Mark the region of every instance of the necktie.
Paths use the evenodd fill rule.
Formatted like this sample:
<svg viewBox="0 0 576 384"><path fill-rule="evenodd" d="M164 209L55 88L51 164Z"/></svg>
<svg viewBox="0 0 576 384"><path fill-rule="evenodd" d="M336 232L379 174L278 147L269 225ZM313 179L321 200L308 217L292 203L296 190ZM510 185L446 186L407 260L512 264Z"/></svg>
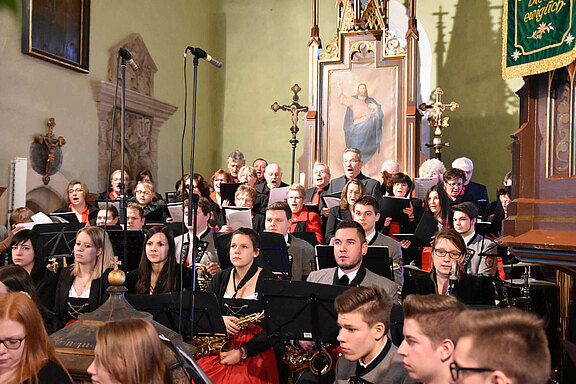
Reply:
<svg viewBox="0 0 576 384"><path fill-rule="evenodd" d="M311 203L314 205L318 205L319 203L320 192L323 191L319 188L317 188L316 192L313 197Z"/></svg>
<svg viewBox="0 0 576 384"><path fill-rule="evenodd" d="M340 285L344 286L348 286L350 282L350 281L347 275L343 275L343 276L339 278L339 281Z"/></svg>

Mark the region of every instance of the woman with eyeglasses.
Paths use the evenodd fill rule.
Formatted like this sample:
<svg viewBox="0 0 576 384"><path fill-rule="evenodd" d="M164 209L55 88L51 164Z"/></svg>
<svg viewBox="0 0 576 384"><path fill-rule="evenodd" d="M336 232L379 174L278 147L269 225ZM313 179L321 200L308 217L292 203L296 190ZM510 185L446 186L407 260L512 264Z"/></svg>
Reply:
<svg viewBox="0 0 576 384"><path fill-rule="evenodd" d="M53 212L56 213L60 213L73 212L76 216L79 222L87 223L85 225L94 225L96 220L99 209L86 201L89 191L87 186L79 181L73 180L67 185L67 202L68 204Z"/></svg>
<svg viewBox="0 0 576 384"><path fill-rule="evenodd" d="M222 169L218 169L211 177L211 183L214 190L209 196L211 200L218 204L219 208L223 205L230 205L231 202L224 203L221 198L220 183L231 183L233 180L231 174L227 172Z"/></svg>
<svg viewBox="0 0 576 384"><path fill-rule="evenodd" d="M453 229L443 229L435 234L432 246L432 255L433 265L432 270L428 273L417 275L407 275L401 292L404 298L411 294L430 294L453 295L467 305L495 305L495 290L492 281L492 277L470 275L461 271L461 267L466 258L470 257L464 241L460 234Z"/></svg>
<svg viewBox="0 0 576 384"><path fill-rule="evenodd" d="M131 200L136 202L144 209L144 215L147 223L163 223L169 216L163 200L158 200L153 184L146 182L139 182L136 186L134 192L134 196Z"/></svg>
<svg viewBox="0 0 576 384"><path fill-rule="evenodd" d="M35 304L29 296L20 292L15 292L0 295L0 383L49 384L53 383L64 384L72 383L71 378L57 355L53 346L43 325L42 318Z"/></svg>

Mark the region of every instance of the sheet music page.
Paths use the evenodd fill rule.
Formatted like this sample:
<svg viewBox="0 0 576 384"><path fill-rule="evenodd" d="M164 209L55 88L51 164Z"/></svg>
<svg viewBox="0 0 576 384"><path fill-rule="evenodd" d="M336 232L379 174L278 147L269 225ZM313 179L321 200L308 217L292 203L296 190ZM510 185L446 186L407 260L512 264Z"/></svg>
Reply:
<svg viewBox="0 0 576 384"><path fill-rule="evenodd" d="M269 199L269 205L275 202L280 201L286 201L287 199L287 191L289 187L282 187L280 188L275 188L270 190Z"/></svg>
<svg viewBox="0 0 576 384"><path fill-rule="evenodd" d="M172 218L174 222L182 222L183 220L182 203L177 203L173 204L168 204L167 207ZM194 217L193 214L192 217Z"/></svg>
<svg viewBox="0 0 576 384"><path fill-rule="evenodd" d="M340 198L332 197L324 197L324 201L326 205L327 208L329 209L333 207L341 205L340 204Z"/></svg>
<svg viewBox="0 0 576 384"><path fill-rule="evenodd" d="M242 210L236 210L226 209L226 219L227 225L231 226L235 230L239 228L252 228L252 222L251 211L250 209Z"/></svg>
<svg viewBox="0 0 576 384"><path fill-rule="evenodd" d="M427 192L429 191L432 186L436 185L437 179L435 178L415 178L414 180L415 192L415 197L423 201L425 201Z"/></svg>

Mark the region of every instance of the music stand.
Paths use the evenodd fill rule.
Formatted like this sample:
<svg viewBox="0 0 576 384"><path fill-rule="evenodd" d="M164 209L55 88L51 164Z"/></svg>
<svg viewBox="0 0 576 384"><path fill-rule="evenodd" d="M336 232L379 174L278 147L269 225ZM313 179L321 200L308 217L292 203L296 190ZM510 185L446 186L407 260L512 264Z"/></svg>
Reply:
<svg viewBox="0 0 576 384"><path fill-rule="evenodd" d="M145 236L143 231L135 230L130 230L126 231L127 250L127 254L124 256L124 230L121 228L108 228L106 232L107 232L115 254L122 262L121 266L124 271L131 271L137 269L142 256L143 246Z"/></svg>
<svg viewBox="0 0 576 384"><path fill-rule="evenodd" d="M75 213L73 212L54 212L49 214L49 216L53 221L55 220L61 223L78 223L79 221Z"/></svg>
<svg viewBox="0 0 576 384"><path fill-rule="evenodd" d="M271 232L260 232L260 254L256 259L259 266L270 271L280 278L291 279L291 261L288 254L288 250L283 235Z"/></svg>
<svg viewBox="0 0 576 384"><path fill-rule="evenodd" d="M198 336L226 336L227 334L221 311L214 293L210 292L194 291L194 317L193 322L195 330L191 330L192 298L193 291L183 291L182 302L183 302L182 315L179 315L180 307L180 292L176 292L150 295L148 294L137 294L125 295L126 300L137 310L150 313L154 320L178 333L178 326L180 320L182 323L182 335L187 337Z"/></svg>
<svg viewBox="0 0 576 384"><path fill-rule="evenodd" d="M76 223L64 223L42 224L38 224L34 226L34 231L38 233L41 245L41 256L45 261L54 256L60 256L67 257L72 256L77 232L86 225L83 223L74 222Z"/></svg>
<svg viewBox="0 0 576 384"><path fill-rule="evenodd" d="M164 208L162 207L158 207L158 208L144 215L145 221L149 224L164 225L164 214L163 212Z"/></svg>
<svg viewBox="0 0 576 384"><path fill-rule="evenodd" d="M265 320L265 328L268 336L279 337L283 339L312 340L318 342L336 343L339 330L337 323L338 314L334 308L334 299L350 287L337 286L300 281L276 280L264 280L261 292L266 315Z"/></svg>
<svg viewBox="0 0 576 384"><path fill-rule="evenodd" d="M296 237L306 241L313 246L319 245L318 244L318 243L316 235L314 232L291 232L290 234Z"/></svg>
<svg viewBox="0 0 576 384"><path fill-rule="evenodd" d="M230 233L221 233L215 232L215 245L217 252L220 266L222 270L232 267L229 254L229 247L232 234Z"/></svg>

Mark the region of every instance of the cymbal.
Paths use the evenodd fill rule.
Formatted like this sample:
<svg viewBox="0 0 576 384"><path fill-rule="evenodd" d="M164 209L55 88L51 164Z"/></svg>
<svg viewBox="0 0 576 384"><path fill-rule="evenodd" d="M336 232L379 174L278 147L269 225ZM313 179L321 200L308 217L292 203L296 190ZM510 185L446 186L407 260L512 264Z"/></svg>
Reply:
<svg viewBox="0 0 576 384"><path fill-rule="evenodd" d="M538 280L533 278L529 278L528 280L528 284L530 287L539 288L545 288L554 287L557 285L553 282L551 282L543 280ZM513 279L505 279L504 282L511 285L518 286L523 286L524 284L524 279L522 278L515 278Z"/></svg>
<svg viewBox="0 0 576 384"><path fill-rule="evenodd" d="M421 269L414 265L406 264L408 265L404 265L404 268L410 270L421 272L428 272L422 269Z"/></svg>

